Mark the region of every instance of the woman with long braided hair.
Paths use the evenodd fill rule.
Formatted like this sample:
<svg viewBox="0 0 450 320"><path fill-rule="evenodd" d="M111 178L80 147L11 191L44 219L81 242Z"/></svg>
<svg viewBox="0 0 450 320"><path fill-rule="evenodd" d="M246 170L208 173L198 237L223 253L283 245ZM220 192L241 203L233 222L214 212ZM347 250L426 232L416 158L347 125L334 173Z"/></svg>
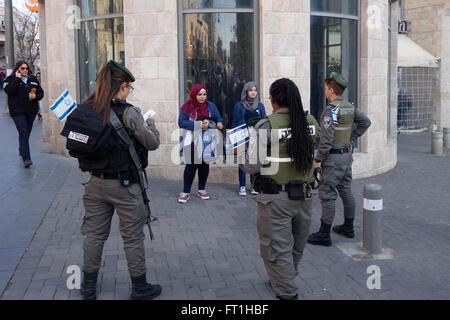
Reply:
<svg viewBox="0 0 450 320"><path fill-rule="evenodd" d="M312 214L311 183L314 178L314 144L318 127L317 121L304 111L299 90L293 81L285 78L275 81L270 88L270 99L273 110L273 114L256 123L255 130L256 134L251 135L250 145L258 145L258 148L250 148L241 163L241 168L248 173L256 175L254 185L259 194L256 200L258 204L257 227L260 240L260 253L265 265L269 280L269 284L278 299L285 300L298 299L297 288L295 284L295 279L298 273L298 265L301 259L310 227ZM262 157L262 151L266 151L267 156ZM256 164L251 163L252 159L257 159Z"/></svg>

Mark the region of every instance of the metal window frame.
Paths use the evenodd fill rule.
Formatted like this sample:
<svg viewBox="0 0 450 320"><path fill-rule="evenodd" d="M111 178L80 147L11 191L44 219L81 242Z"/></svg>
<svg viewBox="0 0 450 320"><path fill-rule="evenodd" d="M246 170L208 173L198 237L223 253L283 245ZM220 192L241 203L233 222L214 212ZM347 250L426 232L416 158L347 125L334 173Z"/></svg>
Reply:
<svg viewBox="0 0 450 320"><path fill-rule="evenodd" d="M311 16L318 16L325 17L336 18L352 20L360 20L360 16L351 15L328 12L325 12L311 11ZM358 13L360 10L360 1L358 1Z"/></svg>
<svg viewBox="0 0 450 320"><path fill-rule="evenodd" d="M81 23L99 20L111 19L120 18L124 18L124 14L122 10L122 13L115 13L103 15L94 15L77 19L80 24L80 28L74 30L75 34L75 53L76 57L75 66L77 71L76 88L77 100L81 99L80 72L80 50L79 46L80 42L79 38L82 27L81 28ZM83 0L76 0L76 5L81 8L80 3ZM123 11L123 4L122 9Z"/></svg>
<svg viewBox="0 0 450 320"><path fill-rule="evenodd" d="M83 22L97 20L108 19L121 18L125 17L123 13L111 13L113 14L98 15L86 17L78 19L79 22Z"/></svg>
<svg viewBox="0 0 450 320"><path fill-rule="evenodd" d="M184 52L185 37L183 19L185 14L217 13L252 13L253 17L254 54L254 74L255 80L261 89L260 76L260 48L259 25L260 21L259 14L259 0L253 0L253 8L213 8L191 9L183 9L183 0L177 0L178 19L178 48L179 82L179 105L181 106L184 102Z"/></svg>

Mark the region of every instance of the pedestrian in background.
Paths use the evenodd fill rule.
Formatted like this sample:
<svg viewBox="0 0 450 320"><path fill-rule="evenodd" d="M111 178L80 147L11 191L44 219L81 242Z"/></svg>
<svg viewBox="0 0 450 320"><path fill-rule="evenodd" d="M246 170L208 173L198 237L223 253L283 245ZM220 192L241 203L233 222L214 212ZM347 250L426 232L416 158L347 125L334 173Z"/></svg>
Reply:
<svg viewBox="0 0 450 320"><path fill-rule="evenodd" d="M232 128L235 128L246 123L250 120L256 118L264 118L266 114L264 105L259 101L258 88L256 82L249 82L244 85L241 95L241 100L235 104L233 113ZM239 183L240 187L239 191L239 195L243 196L247 196L246 189L246 173L240 168L238 168ZM253 182L250 190L251 194L255 195L259 194L253 189ZM253 177L251 175L250 179L251 183L253 181Z"/></svg>
<svg viewBox="0 0 450 320"><path fill-rule="evenodd" d="M408 115L409 111L412 107L412 99L411 95L407 92L406 88L401 88L399 89L398 98L398 106L397 125L399 130L404 130L408 129Z"/></svg>
<svg viewBox="0 0 450 320"><path fill-rule="evenodd" d="M315 126L314 122L308 122L307 117L303 109L300 93L294 82L286 78L275 81L270 87L270 99L274 113L255 124L255 134L251 139L257 139L256 143L250 142L251 146L245 155L245 162L240 158L240 167L247 173L256 174L255 183L255 188L259 193L256 199L258 205L257 226L260 242L260 253L265 265L270 284L279 300L297 300L298 296L295 279L298 274L298 266L302 257L311 222L312 211L311 188L310 184L314 176L314 146L312 132L309 126ZM260 149L267 150L267 156L263 159L258 158L261 154ZM252 164L252 159L257 159L257 164Z"/></svg>
<svg viewBox="0 0 450 320"><path fill-rule="evenodd" d="M348 238L354 238L353 222L355 214L355 200L351 190L353 157L352 152L353 144L356 139L365 133L371 124L370 120L352 104L341 97L348 85L347 81L341 74L334 72L325 81L326 96L329 102L321 116L320 128L321 127L319 148L315 158L315 168L322 167L322 180L319 186L319 197L322 208L321 225L319 231L310 235L307 242L314 245L331 246L330 231L335 214L335 203L339 194L343 203L345 220L343 225L333 227L333 231Z"/></svg>
<svg viewBox="0 0 450 320"><path fill-rule="evenodd" d="M42 120L42 109L41 104L42 106L42 102L41 100L39 101L38 102L39 107L38 112L38 117L41 122ZM38 80L40 86L41 84L41 73L39 72L36 73L36 77Z"/></svg>
<svg viewBox="0 0 450 320"><path fill-rule="evenodd" d="M206 191L206 185L209 172L209 164L205 163L198 155L197 148L194 144L197 132L205 131L209 129L214 129L223 130L223 120L215 104L207 100L207 89L201 84L196 84L192 89L189 96L189 100L183 105L180 111L178 123L180 128L185 129L183 137L183 154L186 165L184 172L183 183L184 183L183 190L180 194L178 202L185 203L189 200L191 187L198 169L198 177L199 181L198 186L197 196L204 200L210 199L209 195ZM216 121L211 121L207 119L213 119Z"/></svg>
<svg viewBox="0 0 450 320"><path fill-rule="evenodd" d="M11 74L5 80L5 84L4 89L8 97L9 112L16 126L19 136L19 156L22 158L24 167L28 169L32 164L29 141L34 121L37 115L40 122L42 118L39 112L39 106L38 102L44 97L44 92L37 78L31 74L29 64L22 60L17 62Z"/></svg>

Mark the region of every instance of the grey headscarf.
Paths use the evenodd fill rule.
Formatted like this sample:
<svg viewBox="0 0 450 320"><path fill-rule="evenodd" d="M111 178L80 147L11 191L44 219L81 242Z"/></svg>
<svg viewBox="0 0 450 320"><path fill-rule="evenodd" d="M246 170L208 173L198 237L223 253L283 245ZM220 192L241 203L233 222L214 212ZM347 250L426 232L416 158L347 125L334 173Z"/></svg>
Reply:
<svg viewBox="0 0 450 320"><path fill-rule="evenodd" d="M242 102L244 108L249 111L254 111L257 109L259 102L259 91L257 96L253 99L251 99L248 95L248 91L252 89L254 86L258 91L258 87L256 83L257 82L247 82L244 86L244 87L241 94L241 104Z"/></svg>

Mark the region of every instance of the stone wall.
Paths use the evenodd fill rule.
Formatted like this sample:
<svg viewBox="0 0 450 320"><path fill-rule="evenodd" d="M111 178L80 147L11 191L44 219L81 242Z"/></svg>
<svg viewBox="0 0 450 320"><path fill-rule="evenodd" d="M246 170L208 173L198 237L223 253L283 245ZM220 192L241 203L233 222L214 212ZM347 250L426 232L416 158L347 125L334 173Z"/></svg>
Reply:
<svg viewBox="0 0 450 320"><path fill-rule="evenodd" d="M393 168L397 161L397 153L396 136L387 137L388 128L391 124L387 122L388 100L387 92L388 64L393 62L388 60L388 33L389 1L385 0L362 0L361 5L361 77L360 81L361 95L361 102L360 109L371 119L372 124L368 131L360 140L360 152L354 155L355 161L353 167L355 177L365 177L384 172ZM393 38L397 35L393 33Z"/></svg>
<svg viewBox="0 0 450 320"><path fill-rule="evenodd" d="M137 89L129 96L129 101L140 108L144 112L151 108L157 112L156 122L161 135L161 147L150 154L150 175L181 180L184 166L173 163L172 154L178 154L179 129L177 123L179 109L178 30L178 16L177 1L143 0L124 1L124 25L126 66L136 75L136 82L132 85ZM361 109L371 118L373 125L361 140L361 152L355 154L354 177L371 176L388 170L396 164L396 134L389 138L386 133L389 125L387 115L387 77L388 63L393 63L392 68L396 69L395 60L389 62L387 55L388 50L387 17L388 0L363 0L361 14ZM305 109L310 109L310 0L289 0L283 1L263 0L259 2L259 30L261 87L260 92L268 114L270 114L269 88L271 83L281 77L289 77L299 86ZM76 94L75 30L66 30L64 13L74 0L46 1L43 12L46 36L45 44L47 67L43 74L48 101L53 102L65 88ZM63 124L44 108L44 134L51 145L52 152L66 155L65 142L59 135ZM212 164L210 182L238 183L237 166ZM367 28L369 5L377 6L380 10L381 28L372 30ZM392 83L392 99L396 98L396 79Z"/></svg>
<svg viewBox="0 0 450 320"><path fill-rule="evenodd" d="M52 153L67 155L65 147L65 140L60 135L64 123L60 121L49 110L48 106L56 100L66 88L76 97L76 59L75 36L76 30L68 29L66 22L66 13L68 8L74 4L75 0L53 0L51 1L45 1L45 5L40 4L41 29L42 49L43 53L41 59L41 63L44 67L42 75L44 84L46 98L43 103L43 131L44 141L49 142ZM42 24L44 28L45 35L42 34Z"/></svg>
<svg viewBox="0 0 450 320"><path fill-rule="evenodd" d="M440 78L441 98L441 102L439 112L441 121L440 126L443 127L450 127L450 85L449 87L450 79L450 43L449 39L450 35L450 3L447 1L444 7L441 12L442 26L441 39L442 43L441 50L441 68L440 66L441 73Z"/></svg>
<svg viewBox="0 0 450 320"><path fill-rule="evenodd" d="M125 55L127 67L135 74L136 82L132 84L136 89L129 97L129 102L141 108L143 112L151 109L156 112L156 124L161 136L161 144L159 149L149 154L152 167L151 171L152 175L177 179L181 179L182 168L172 163L170 155L175 146L175 142L171 141L171 137L178 129L177 123L179 107L178 47L178 40L177 5L176 1L168 1L152 0L136 1L124 1L124 23L125 27L124 34L126 51Z"/></svg>
<svg viewBox="0 0 450 320"><path fill-rule="evenodd" d="M289 78L295 82L299 88L302 97L302 101L305 109L310 110L310 1L306 0L289 0L285 1L263 0L260 7L260 13L261 21L260 25L261 53L261 72L262 82L261 95L269 115L272 110L269 98L269 88L271 83L280 78L285 77Z"/></svg>

